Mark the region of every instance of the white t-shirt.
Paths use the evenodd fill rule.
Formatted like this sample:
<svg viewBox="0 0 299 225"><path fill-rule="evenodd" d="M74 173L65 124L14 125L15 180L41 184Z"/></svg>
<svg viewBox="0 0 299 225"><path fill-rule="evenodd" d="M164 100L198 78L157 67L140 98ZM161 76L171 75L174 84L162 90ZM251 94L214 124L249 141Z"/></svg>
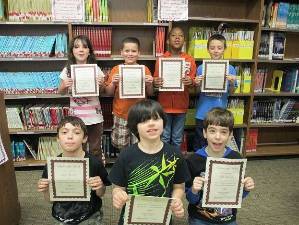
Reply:
<svg viewBox="0 0 299 225"><path fill-rule="evenodd" d="M99 97L95 96L90 96L92 97L70 97L70 103L71 115L77 116L77 117L81 118L86 125L90 125L104 122L103 118ZM67 73L67 68L64 68L61 73L60 76L61 79L64 80L68 78ZM104 75L100 68L98 66L99 76L104 76Z"/></svg>

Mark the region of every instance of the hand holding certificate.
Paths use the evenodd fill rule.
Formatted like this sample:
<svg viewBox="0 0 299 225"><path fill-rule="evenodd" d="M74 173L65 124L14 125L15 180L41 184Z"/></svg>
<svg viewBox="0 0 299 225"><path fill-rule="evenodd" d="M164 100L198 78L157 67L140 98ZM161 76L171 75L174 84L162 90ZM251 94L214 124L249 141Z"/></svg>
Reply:
<svg viewBox="0 0 299 225"><path fill-rule="evenodd" d="M97 80L98 70L98 66L95 64L78 64L74 65L71 65L71 76L73 80L72 92L72 96L74 97L95 96L99 96L99 86Z"/></svg>
<svg viewBox="0 0 299 225"><path fill-rule="evenodd" d="M49 188L50 198L51 201L90 201L90 189L87 185L87 180L89 176L89 162L87 158L81 158L59 157L53 158L47 158L48 178L51 180Z"/></svg>
<svg viewBox="0 0 299 225"><path fill-rule="evenodd" d="M170 208L171 200L170 198L159 197L147 196L130 196L129 202L127 202L125 211L124 220L124 225L138 224L157 225L168 225L170 221L171 217L171 212Z"/></svg>
<svg viewBox="0 0 299 225"><path fill-rule="evenodd" d="M247 159L231 159L217 158L207 157L205 179L207 180L204 184L202 203L203 207L231 208L241 208L243 189L244 184L241 182L244 178L245 171Z"/></svg>
<svg viewBox="0 0 299 225"><path fill-rule="evenodd" d="M225 92L227 91L227 87L226 76L228 74L229 66L229 61L227 60L203 60L203 75L204 77L201 89L202 92Z"/></svg>
<svg viewBox="0 0 299 225"><path fill-rule="evenodd" d="M119 96L121 99L130 98L145 98L145 67L142 65L120 65L119 68L120 73L119 90Z"/></svg>
<svg viewBox="0 0 299 225"><path fill-rule="evenodd" d="M184 91L184 86L182 82L182 79L185 73L185 60L182 58L159 58L159 77L163 79L163 83L162 87L159 87L159 91Z"/></svg>

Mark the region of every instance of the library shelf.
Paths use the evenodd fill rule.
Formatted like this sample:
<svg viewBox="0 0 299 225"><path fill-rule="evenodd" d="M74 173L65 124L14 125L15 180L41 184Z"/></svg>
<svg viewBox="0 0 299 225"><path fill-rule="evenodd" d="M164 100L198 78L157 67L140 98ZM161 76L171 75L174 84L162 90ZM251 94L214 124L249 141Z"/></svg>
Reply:
<svg viewBox="0 0 299 225"><path fill-rule="evenodd" d="M57 133L56 129L42 129L36 130L38 129L33 130L29 130L13 129L9 129L9 134L25 135L36 134L53 134Z"/></svg>
<svg viewBox="0 0 299 225"><path fill-rule="evenodd" d="M271 96L276 97L299 97L299 93L285 92L266 92L264 93L254 93L254 97L273 97Z"/></svg>
<svg viewBox="0 0 299 225"><path fill-rule="evenodd" d="M299 153L299 143L295 144L291 144L283 143L280 144L276 143L272 143L274 144L264 145L258 145L256 151L254 152L248 152L246 153L246 157L250 157L267 156L274 156L293 155L298 155Z"/></svg>
<svg viewBox="0 0 299 225"><path fill-rule="evenodd" d="M229 18L207 17L188 17L188 20L193 21L202 21L219 22L236 23L241 23L258 24L259 22L259 20L251 19L241 19L235 18L237 19Z"/></svg>
<svg viewBox="0 0 299 225"><path fill-rule="evenodd" d="M295 29L278 28L261 27L261 30L264 31L268 31L283 32L290 32L299 33L299 30Z"/></svg>
<svg viewBox="0 0 299 225"><path fill-rule="evenodd" d="M112 55L109 57L97 57L96 60L99 61L123 61L123 57L120 55ZM156 59L157 58L153 55L141 55L138 57L138 61L155 61Z"/></svg>
<svg viewBox="0 0 299 225"><path fill-rule="evenodd" d="M249 97L252 95L249 93L232 93L234 94L230 94L229 97Z"/></svg>
<svg viewBox="0 0 299 225"><path fill-rule="evenodd" d="M159 26L163 26L168 27L169 25L169 23L158 23L140 22L83 22L85 23L79 22L72 22L71 25L86 26L127 26L147 26L152 27Z"/></svg>
<svg viewBox="0 0 299 225"><path fill-rule="evenodd" d="M67 58L63 57L59 58L60 57L25 57L21 58L17 57L0 57L0 61L8 61L6 62L13 61L32 61L36 62L41 61L67 61Z"/></svg>
<svg viewBox="0 0 299 225"><path fill-rule="evenodd" d="M266 127L264 128L271 127L299 127L299 123L286 123L280 122L282 123L278 122L273 122L269 123L251 123L250 126L252 128L257 128Z"/></svg>
<svg viewBox="0 0 299 225"><path fill-rule="evenodd" d="M286 58L282 60L272 60L262 59L258 59L258 63L262 63L277 64L299 64L299 58L294 58L296 59L290 58Z"/></svg>
<svg viewBox="0 0 299 225"><path fill-rule="evenodd" d="M36 160L32 158L27 159L22 161L16 161L15 160L14 165L15 169L17 167L38 167L45 166L46 162L46 160Z"/></svg>
<svg viewBox="0 0 299 225"><path fill-rule="evenodd" d="M229 62L238 63L253 63L256 61L253 59L223 59L225 60L229 60ZM210 58L205 58L207 59L203 58L195 58L195 60L196 62L206 60L210 60Z"/></svg>
<svg viewBox="0 0 299 225"><path fill-rule="evenodd" d="M18 94L5 94L5 100L7 100L12 99L10 100L19 99L37 99L39 98L44 99L48 99L63 98L67 98L71 97L69 95L53 94L22 94L24 95Z"/></svg>

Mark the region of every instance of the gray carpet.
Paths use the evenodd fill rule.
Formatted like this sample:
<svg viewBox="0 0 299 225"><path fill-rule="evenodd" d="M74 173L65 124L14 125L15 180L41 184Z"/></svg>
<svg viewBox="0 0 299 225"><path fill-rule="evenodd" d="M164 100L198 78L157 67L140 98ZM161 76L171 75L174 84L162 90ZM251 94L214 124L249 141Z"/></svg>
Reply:
<svg viewBox="0 0 299 225"><path fill-rule="evenodd" d="M252 176L255 180L256 184L256 188L243 202L242 207L239 211L237 220L239 225L294 225L299 224L299 215L298 211L299 205L299 158L292 158L288 159L254 160L249 161L247 167L247 176ZM34 170L32 171L16 171L20 202L22 211L20 225L34 225L38 224L45 225L51 225L52 223L50 204L44 201L42 194L36 192L36 184L41 174L41 170ZM111 188L108 188L103 200L104 220L106 225L113 225L117 223L119 212L112 207L111 198ZM186 218L182 220L175 220L175 225L187 225Z"/></svg>

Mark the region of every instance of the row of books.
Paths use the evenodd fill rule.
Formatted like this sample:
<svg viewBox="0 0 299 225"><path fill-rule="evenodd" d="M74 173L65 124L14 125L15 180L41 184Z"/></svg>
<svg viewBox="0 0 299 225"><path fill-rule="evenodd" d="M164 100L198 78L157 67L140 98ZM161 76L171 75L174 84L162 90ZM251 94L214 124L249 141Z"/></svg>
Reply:
<svg viewBox="0 0 299 225"><path fill-rule="evenodd" d="M284 1L278 2L271 0L264 5L264 12L262 24L266 27L275 28L299 29L299 4L297 3L289 3Z"/></svg>
<svg viewBox="0 0 299 225"><path fill-rule="evenodd" d="M252 59L253 55L253 49L254 43L253 39L254 35L254 31L244 30L231 29L226 31L223 35L226 37L227 47L224 53L224 59ZM189 32L189 44L188 53L195 58L211 58L207 50L207 45L208 39L211 35L215 33L215 29L212 27L190 27Z"/></svg>
<svg viewBox="0 0 299 225"><path fill-rule="evenodd" d="M234 117L234 124L237 125L243 124L244 120L244 106L245 104L244 100L237 98L232 98L234 99L229 99L227 106L227 109L232 112L232 113Z"/></svg>
<svg viewBox="0 0 299 225"><path fill-rule="evenodd" d="M251 128L250 130L249 128L248 138L245 144L245 149L246 153L252 152L256 152L257 150L258 134L258 129L256 128Z"/></svg>
<svg viewBox="0 0 299 225"><path fill-rule="evenodd" d="M147 22L151 23L158 22L158 0L147 0Z"/></svg>
<svg viewBox="0 0 299 225"><path fill-rule="evenodd" d="M67 37L65 33L58 33L54 35L44 36L0 36L0 57L23 57L21 58L28 57L65 57L67 53Z"/></svg>
<svg viewBox="0 0 299 225"><path fill-rule="evenodd" d="M111 56L112 40L112 27L108 27L90 26L74 26L73 31L73 36L82 35L88 36L91 41L94 49L94 52L97 57L107 57Z"/></svg>
<svg viewBox="0 0 299 225"><path fill-rule="evenodd" d="M63 152L57 140L57 137L49 136L43 136L39 137L37 155L36 160L46 160L48 156L49 157L55 157Z"/></svg>
<svg viewBox="0 0 299 225"><path fill-rule="evenodd" d="M4 0L0 0L0 20L4 20L4 15L5 17L4 10L5 12L4 5Z"/></svg>
<svg viewBox="0 0 299 225"><path fill-rule="evenodd" d="M108 22L109 15L108 14L108 0L85 0L85 22Z"/></svg>
<svg viewBox="0 0 299 225"><path fill-rule="evenodd" d="M298 121L299 115L299 102L293 99L272 99L268 100L262 100L254 101L253 104L253 111L251 119L252 124L253 123L269 123L276 122L291 123L295 123Z"/></svg>
<svg viewBox="0 0 299 225"><path fill-rule="evenodd" d="M156 28L155 43L155 53L156 57L162 56L164 53L165 45L164 41L165 43L165 32L166 28L164 27L158 27Z"/></svg>
<svg viewBox="0 0 299 225"><path fill-rule="evenodd" d="M250 93L251 82L252 78L251 73L251 69L249 66L245 65L244 65L238 64L240 65L235 65L236 75L237 87L234 92L235 93Z"/></svg>
<svg viewBox="0 0 299 225"><path fill-rule="evenodd" d="M255 78L254 88L254 92L258 93L270 91L275 92L281 92L299 93L299 87L298 68L288 68L284 70L273 70L272 75L268 73L270 73L267 68L258 68ZM266 87L267 83L271 83L267 80L269 77L272 79L271 84L271 87Z"/></svg>
<svg viewBox="0 0 299 225"><path fill-rule="evenodd" d="M8 20L11 21L52 21L54 12L54 5L59 4L57 0L9 0L7 5L8 13ZM78 8L85 8L84 14L85 20L87 22L109 22L109 17L108 0L83 0L75 2L78 4ZM1 5L3 12L5 7L4 0L0 0L0 13L1 11ZM4 12L2 16L4 19Z"/></svg>
<svg viewBox="0 0 299 225"><path fill-rule="evenodd" d="M59 84L59 76L60 72L0 72L0 90L8 94L46 94L57 93L57 89Z"/></svg>
<svg viewBox="0 0 299 225"><path fill-rule="evenodd" d="M279 60L283 60L284 58L285 49L286 37L284 33L280 32L263 32L261 35L261 39L258 56L259 59Z"/></svg>
<svg viewBox="0 0 299 225"><path fill-rule="evenodd" d="M70 114L70 109L68 106L48 104L38 104L34 105L21 106L19 105L6 107L6 111L8 124L9 129L29 130L50 129L55 129L63 117L64 117Z"/></svg>

